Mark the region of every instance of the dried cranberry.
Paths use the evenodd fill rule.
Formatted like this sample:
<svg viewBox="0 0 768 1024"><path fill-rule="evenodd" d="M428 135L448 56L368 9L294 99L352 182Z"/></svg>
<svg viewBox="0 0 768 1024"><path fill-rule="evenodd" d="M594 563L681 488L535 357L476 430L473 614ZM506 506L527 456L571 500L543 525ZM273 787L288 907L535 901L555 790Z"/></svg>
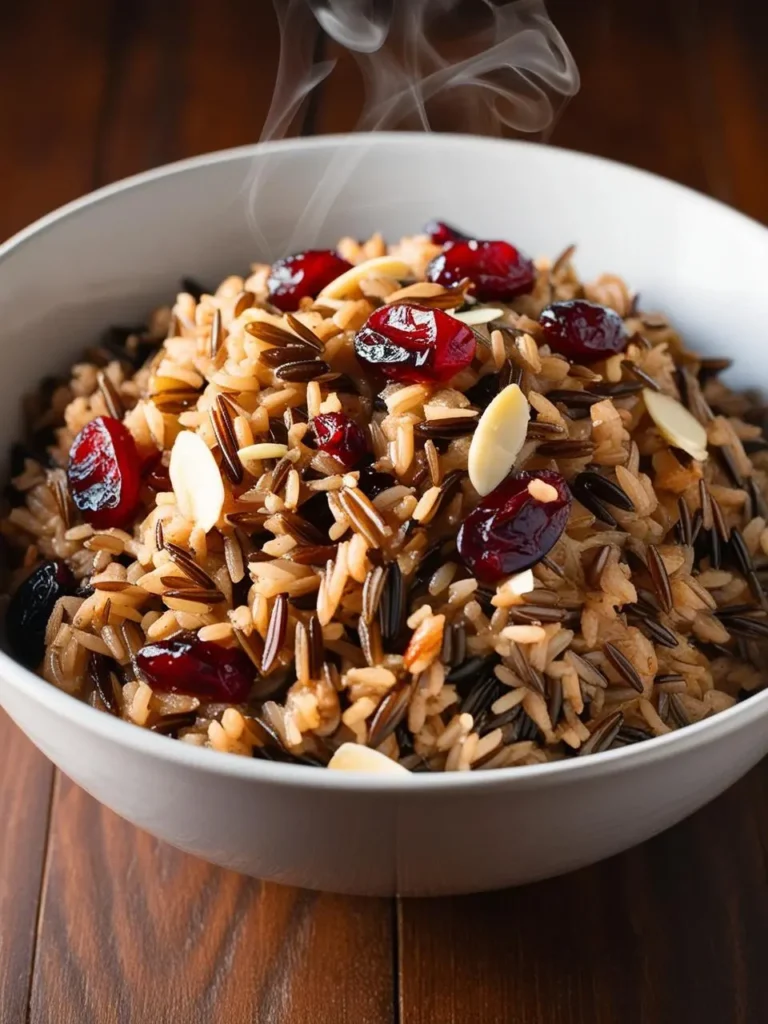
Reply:
<svg viewBox="0 0 768 1024"><path fill-rule="evenodd" d="M541 314L539 321L543 329L544 339L552 350L572 359L600 359L622 351L627 345L628 337L622 318L612 309L580 299L552 303Z"/></svg>
<svg viewBox="0 0 768 1024"><path fill-rule="evenodd" d="M8 642L14 656L28 668L37 668L43 658L46 627L57 599L74 593L75 584L71 573L65 564L59 561L50 561L42 564L31 573L17 589L9 604L6 617L6 630Z"/></svg>
<svg viewBox="0 0 768 1024"><path fill-rule="evenodd" d="M445 245L450 242L469 240L470 237L444 222L437 220L430 220L424 227L424 233L428 235L433 243L439 245Z"/></svg>
<svg viewBox="0 0 768 1024"><path fill-rule="evenodd" d="M225 648L215 643L198 640L196 636L184 635L146 645L137 653L137 663L152 687L160 692L182 693L229 703L240 703L247 699L254 681L255 669L247 655L239 648Z"/></svg>
<svg viewBox="0 0 768 1024"><path fill-rule="evenodd" d="M305 297L314 297L327 285L337 277L351 269L351 264L339 256L336 252L328 250L309 250L277 261L271 267L268 283L270 302L284 312L291 312L297 310L301 299Z"/></svg>
<svg viewBox="0 0 768 1024"><path fill-rule="evenodd" d="M359 474L358 487L368 498L372 499L382 492L397 484L397 480L391 475L385 472L376 470L370 466L362 469Z"/></svg>
<svg viewBox="0 0 768 1024"><path fill-rule="evenodd" d="M133 436L120 421L111 417L98 417L86 424L75 439L69 453L68 477L69 487L74 503L89 523L100 529L125 526L129 523L138 502L141 472L141 461Z"/></svg>
<svg viewBox="0 0 768 1024"><path fill-rule="evenodd" d="M471 512L460 528L457 539L459 554L468 568L478 580L484 583L495 583L505 576L533 566L554 546L565 528L571 507L571 495L562 475L551 471L524 472L506 479ZM527 487L535 479L555 487L557 498L544 503L531 495Z"/></svg>
<svg viewBox="0 0 768 1024"><path fill-rule="evenodd" d="M359 425L344 413L338 412L320 413L312 421L312 428L319 450L337 459L345 468L350 469L357 464L365 454L367 448L365 435Z"/></svg>
<svg viewBox="0 0 768 1024"><path fill-rule="evenodd" d="M476 343L474 333L467 325L439 309L431 309L419 305L393 304L375 310L355 337L355 351L360 360L372 367L380 369L388 378L402 382L426 383L447 381L470 364L475 354Z"/></svg>
<svg viewBox="0 0 768 1024"><path fill-rule="evenodd" d="M502 241L483 241L467 240L450 244L428 264L426 275L428 280L450 288L466 277L474 283L474 294L480 302L499 301L506 302L533 289L536 277L535 268L531 260L509 243Z"/></svg>

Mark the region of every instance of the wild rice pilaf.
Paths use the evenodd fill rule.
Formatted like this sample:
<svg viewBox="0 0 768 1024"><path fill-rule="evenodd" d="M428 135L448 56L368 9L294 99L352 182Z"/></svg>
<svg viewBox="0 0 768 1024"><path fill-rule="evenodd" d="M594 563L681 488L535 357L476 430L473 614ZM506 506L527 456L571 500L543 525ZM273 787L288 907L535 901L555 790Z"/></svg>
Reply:
<svg viewBox="0 0 768 1024"><path fill-rule="evenodd" d="M1 528L16 558L7 633L13 651L49 682L113 715L191 744L250 756L325 765L342 744L363 744L415 771L472 770L529 764L612 749L674 730L728 708L763 685L768 619L763 584L768 568L767 455L755 403L719 382L727 363L690 353L664 315L642 313L623 280L609 273L583 284L574 271L571 251L532 264L508 246L530 281L501 292L471 271L480 246L441 226L388 247L381 238L340 240L336 254L309 254L307 264L254 265L248 277L230 276L212 294L188 280L171 308L158 309L143 328L114 329L74 367L68 380L49 381L28 408L29 439L16 453L10 511ZM573 302L599 321L606 349L577 358L552 328L551 311ZM375 324L412 327L420 317L433 333L416 353L383 346ZM489 505L500 492L517 504L498 534L486 530ZM450 351L435 355L441 329L451 334ZM96 484L115 492L100 512Z"/></svg>

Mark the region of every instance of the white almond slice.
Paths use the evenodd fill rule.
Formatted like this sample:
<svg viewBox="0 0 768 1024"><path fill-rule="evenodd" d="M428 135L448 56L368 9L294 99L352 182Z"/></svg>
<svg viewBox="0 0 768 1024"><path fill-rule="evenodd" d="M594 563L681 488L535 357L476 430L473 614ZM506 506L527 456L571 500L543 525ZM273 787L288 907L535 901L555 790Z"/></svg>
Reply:
<svg viewBox="0 0 768 1024"><path fill-rule="evenodd" d="M512 468L525 440L530 416L530 405L517 384L510 384L499 393L488 406L481 417L473 435L468 456L468 467L470 482L481 496L487 495L504 479Z"/></svg>
<svg viewBox="0 0 768 1024"><path fill-rule="evenodd" d="M454 312L450 314L455 318L470 326L479 326L498 319L504 316L504 312L501 308L485 307L476 307L462 312Z"/></svg>
<svg viewBox="0 0 768 1024"><path fill-rule="evenodd" d="M400 280L413 276L410 266L401 261L389 256L381 256L366 261L353 267L329 283L319 294L318 298L327 298L340 299L355 295L359 290L359 285L362 280L385 275Z"/></svg>
<svg viewBox="0 0 768 1024"><path fill-rule="evenodd" d="M225 493L220 470L211 451L200 436L193 431L185 430L178 434L172 448L169 467L169 475L179 511L207 533L212 529L220 517L225 498Z"/></svg>
<svg viewBox="0 0 768 1024"><path fill-rule="evenodd" d="M496 594L492 599L493 607L510 607L523 604L523 596L534 591L535 581L531 568L510 577L498 586Z"/></svg>
<svg viewBox="0 0 768 1024"><path fill-rule="evenodd" d="M521 596L529 593L533 591L535 587L535 580L531 569L527 569L509 578L503 585L505 590L516 595Z"/></svg>
<svg viewBox="0 0 768 1024"><path fill-rule="evenodd" d="M251 444L238 450L238 457L243 464L256 460L273 459L279 459L287 454L288 449L285 444L268 442Z"/></svg>
<svg viewBox="0 0 768 1024"><path fill-rule="evenodd" d="M408 770L390 758L375 750L358 743L346 742L339 747L327 765L328 769L347 771L354 771L372 774L409 774Z"/></svg>
<svg viewBox="0 0 768 1024"><path fill-rule="evenodd" d="M706 430L680 402L665 394L644 388L642 394L648 412L662 436L672 445L681 449L698 461L705 461L707 457L707 437Z"/></svg>

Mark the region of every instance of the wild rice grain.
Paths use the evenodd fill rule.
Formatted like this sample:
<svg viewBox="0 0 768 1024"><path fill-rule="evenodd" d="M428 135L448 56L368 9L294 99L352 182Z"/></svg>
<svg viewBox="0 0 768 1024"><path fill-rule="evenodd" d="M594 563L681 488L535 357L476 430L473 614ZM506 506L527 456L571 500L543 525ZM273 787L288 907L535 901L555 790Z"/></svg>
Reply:
<svg viewBox="0 0 768 1024"><path fill-rule="evenodd" d="M609 274L582 285L566 251L554 264L540 259L534 291L511 307L474 307L458 316L474 323L478 358L446 383L389 383L377 394L374 379L353 372L354 333L382 303L409 302L455 312L467 304L469 280L448 289L419 279L437 248L421 237L388 248L380 237L340 243L356 268L289 315L267 307L267 265L227 279L214 291L179 295L172 311L156 315L148 332L158 343L145 367L128 377L119 353L107 368L82 362L52 402L45 396L34 416L61 433L53 457L64 466L69 440L98 411L122 418L142 449L161 448L165 465L175 437L193 440L210 473L207 490L191 457L170 490L142 491L141 510L122 532L78 523L63 469L46 471L31 458L13 481L23 500L8 517L6 535L23 573L43 560L62 559L91 594L58 600L48 623L42 674L53 684L183 742L240 754L324 766L341 740L367 743L415 770L469 770L541 762L635 743L732 706L734 696L760 688L768 623L763 441L746 402L715 379L722 362L690 357L668 322L643 315L624 283ZM482 489L468 472L479 411L513 382L534 411L514 467L563 471L578 502L555 549L524 572L490 585L473 578L456 551L456 534ZM192 630L203 643L241 646L255 668L248 715L228 704L199 709L196 697L153 693L137 669L136 653L144 643L174 636ZM543 305L583 295L609 304L629 319L627 349L592 368L572 364L547 349L538 319ZM344 413L365 428L371 460L351 468L313 446L309 423L320 412ZM693 454L677 402L680 393L701 445ZM547 485L535 480L530 493L542 503L553 495ZM646 431L645 411L656 408L658 430ZM272 686L282 703L260 696ZM215 485L216 507L203 500Z"/></svg>

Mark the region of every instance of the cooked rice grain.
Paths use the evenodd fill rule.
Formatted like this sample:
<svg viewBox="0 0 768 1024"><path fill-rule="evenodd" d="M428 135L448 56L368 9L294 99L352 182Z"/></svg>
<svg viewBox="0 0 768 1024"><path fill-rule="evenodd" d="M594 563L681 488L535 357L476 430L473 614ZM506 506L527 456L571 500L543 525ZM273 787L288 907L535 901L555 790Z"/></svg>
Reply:
<svg viewBox="0 0 768 1024"><path fill-rule="evenodd" d="M532 293L492 312L471 304L480 342L474 362L448 385L388 384L376 399L354 356L354 333L377 306L402 300L455 311L465 304L468 280L451 289L418 279L438 249L421 235L388 248L378 234L364 243L343 239L338 249L357 269L295 314L282 315L267 304L267 265L225 280L212 296L188 289L149 322L158 347L150 368L125 377L123 362L77 364L32 428L56 426L52 472L30 457L12 483L21 499L3 521L3 532L16 554L16 582L42 559L63 558L85 590L56 601L47 625L41 674L51 683L142 726L217 751L325 764L338 746L352 737L409 766L433 770L485 770L593 753L668 732L725 709L763 685L768 603L761 587L768 568L768 467L759 428L744 419L750 405L716 378L728 361L697 359L663 317L639 314L626 284L613 274L580 283L568 248L555 262L537 261L539 279ZM519 382L534 413L514 469L558 468L579 498L560 541L539 563L489 589L468 574L456 551L455 532L479 499L466 477L470 440L486 398L513 381ZM134 522L125 530L97 530L77 517L63 471L74 435L93 417L107 413L122 419L143 451L169 452L180 429L197 431L221 475L225 495L220 517L209 533L184 517L173 490L143 491ZM191 695L155 693L137 671L135 655L143 644L168 638L192 630L202 642L241 647L254 664L255 692L245 706L212 704ZM586 367L572 364L544 345L537 317L546 301L569 300L580 293L619 312L631 337L625 351ZM370 497L362 472L313 447L310 420L321 412L342 411L366 428L377 471L392 481ZM648 419L642 389L685 402L707 429L709 458L699 462L669 444ZM99 696L87 671L90 658L102 658L118 696ZM530 491L542 503L553 496L539 480Z"/></svg>

